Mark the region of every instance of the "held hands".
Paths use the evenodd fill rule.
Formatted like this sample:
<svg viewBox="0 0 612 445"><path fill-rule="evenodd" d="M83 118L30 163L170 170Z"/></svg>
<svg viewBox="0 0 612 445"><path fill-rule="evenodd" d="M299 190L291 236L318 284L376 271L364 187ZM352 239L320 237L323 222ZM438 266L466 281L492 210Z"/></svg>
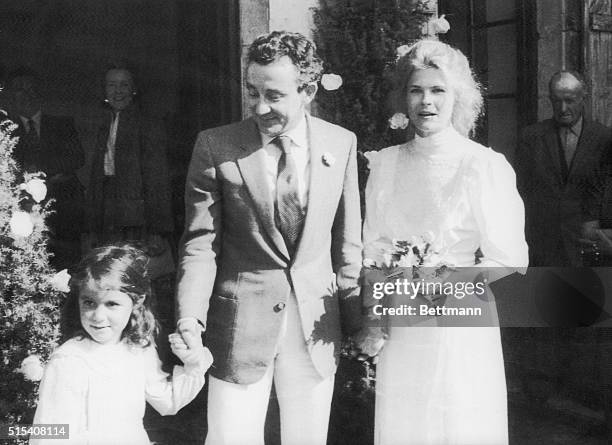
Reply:
<svg viewBox="0 0 612 445"><path fill-rule="evenodd" d="M169 335L169 340L172 352L188 367L194 367L202 369L208 369L211 365L213 361L212 355L208 348L203 346L199 332L196 336L192 331L185 331L180 334L178 333L173 333Z"/></svg>
<svg viewBox="0 0 612 445"><path fill-rule="evenodd" d="M377 360L377 356L383 348L388 336L382 327L369 326L365 326L351 339L351 348L350 352L351 356L359 361L364 361L374 357L374 364Z"/></svg>

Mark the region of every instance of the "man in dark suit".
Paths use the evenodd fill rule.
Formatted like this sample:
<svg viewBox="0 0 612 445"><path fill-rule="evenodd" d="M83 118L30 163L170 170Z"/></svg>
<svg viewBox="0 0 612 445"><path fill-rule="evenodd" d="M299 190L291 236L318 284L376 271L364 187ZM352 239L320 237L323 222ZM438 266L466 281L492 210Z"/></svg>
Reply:
<svg viewBox="0 0 612 445"><path fill-rule="evenodd" d="M53 255L50 263L57 268L65 268L78 261L80 254L80 237L83 225L84 190L75 172L84 164L84 154L72 118L49 115L42 111L42 99L39 89L39 81L35 72L26 68L19 68L8 75L7 88L11 106L11 118L18 126L14 135L20 139L14 151L14 156L23 172L44 172L48 192L47 197L56 200L52 207L53 212L46 221L50 231L49 247Z"/></svg>
<svg viewBox="0 0 612 445"><path fill-rule="evenodd" d="M583 209L589 190L588 184L606 159L611 140L610 130L602 125L587 119L584 115L585 84L581 75L574 72L562 71L553 75L549 84L550 98L553 109L553 118L535 124L526 128L521 137L516 160L517 184L525 204L526 216L526 238L529 246L530 266L578 266L582 264L580 243L581 225L588 218Z"/></svg>
<svg viewBox="0 0 612 445"><path fill-rule="evenodd" d="M214 356L209 388L207 444L263 444L263 429L271 385L274 380L280 411L282 444L325 444L342 327L347 332L359 328L360 316L358 279L361 261L360 214L356 159L356 139L353 133L307 114L306 106L314 99L323 66L313 43L298 33L274 32L255 40L249 49L246 82L251 119L200 133L195 146L186 184L186 223L179 264L177 300L178 329L183 335L199 333L198 319L205 328L207 344Z"/></svg>

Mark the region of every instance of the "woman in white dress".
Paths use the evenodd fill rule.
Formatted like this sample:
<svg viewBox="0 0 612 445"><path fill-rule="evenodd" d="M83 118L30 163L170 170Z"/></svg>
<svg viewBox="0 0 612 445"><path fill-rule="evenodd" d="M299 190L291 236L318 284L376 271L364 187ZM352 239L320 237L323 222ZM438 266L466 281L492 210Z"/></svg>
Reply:
<svg viewBox="0 0 612 445"><path fill-rule="evenodd" d="M427 234L432 237L442 263L456 267L448 281L470 282L476 278L473 269L460 269L475 265L475 253L479 248L483 255L477 267L493 267L489 282L497 272L527 266L527 247L524 237L524 207L516 189L514 172L503 155L468 139L482 106L482 96L465 56L459 51L439 41L424 40L414 44L398 62L409 120L417 135L406 144L387 148L370 157L370 175L366 191L366 219L364 227L364 258L377 261L390 246L390 239L406 240ZM389 327L389 336L379 357L376 386L375 443L379 445L432 444L499 445L508 443L506 385L499 327L419 327ZM375 355L383 342L376 342L377 328L366 328L358 338L358 344L366 355Z"/></svg>

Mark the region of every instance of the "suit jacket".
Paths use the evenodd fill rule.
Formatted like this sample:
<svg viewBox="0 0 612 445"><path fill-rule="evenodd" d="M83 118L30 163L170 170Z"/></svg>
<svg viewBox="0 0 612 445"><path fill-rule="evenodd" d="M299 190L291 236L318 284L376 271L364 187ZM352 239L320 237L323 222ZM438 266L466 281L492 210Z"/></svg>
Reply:
<svg viewBox="0 0 612 445"><path fill-rule="evenodd" d="M107 178L104 174L104 158L111 121L110 114L99 130L93 160L88 193L89 197L89 230L96 233L127 227L139 227L153 233L164 233L173 231L173 222L168 167L166 156L166 140L161 124L141 114L137 108L133 105L120 112L115 145L115 176Z"/></svg>
<svg viewBox="0 0 612 445"><path fill-rule="evenodd" d="M292 259L274 222L274 204L265 179L264 152L256 124L252 119L202 132L196 142L186 184L186 225L181 245L177 297L177 316L207 319L206 340L215 360L211 372L216 378L245 385L259 380L273 360L285 303L293 290L297 301L305 340L314 365L323 377L335 372L341 337L341 318L347 331L360 327L360 307L358 280L361 262L361 227L356 162L356 138L352 132L307 115L311 173L306 220L295 255Z"/></svg>
<svg viewBox="0 0 612 445"><path fill-rule="evenodd" d="M48 190L48 197L55 199L55 204L51 207L56 211L49 216L47 221L55 236L61 238L78 238L83 228L84 209L84 190L76 174L76 170L84 164L84 153L77 134L72 118L49 115L42 113L40 123L40 136L36 139L30 139L26 134L26 130L20 117L11 118L18 126L14 134L20 139L14 151L14 156L21 168L30 172L43 171L46 175L46 179Z"/></svg>
<svg viewBox="0 0 612 445"><path fill-rule="evenodd" d="M517 185L525 204L526 216L526 237L529 247L531 266L581 266L580 249L577 240L580 236L581 224L589 218L585 212L584 203L590 195L589 184L594 176L598 175L601 167L607 158L611 139L610 130L600 124L584 119L582 132L580 136L574 158L565 179L561 163L565 161L561 154L557 125L550 119L525 128L521 137L516 159Z"/></svg>

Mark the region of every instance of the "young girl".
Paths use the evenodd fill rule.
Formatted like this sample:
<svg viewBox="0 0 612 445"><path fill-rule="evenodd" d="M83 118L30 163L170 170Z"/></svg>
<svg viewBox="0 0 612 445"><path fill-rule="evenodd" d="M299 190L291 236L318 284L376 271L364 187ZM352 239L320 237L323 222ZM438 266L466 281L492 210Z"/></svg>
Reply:
<svg viewBox="0 0 612 445"><path fill-rule="evenodd" d="M64 337L70 338L54 351L46 367L40 390L40 397L34 420L34 424L69 424L70 440L61 443L82 444L112 444L149 445L149 439L143 427L143 418L146 400L162 415L174 414L196 396L204 384L204 374L212 362L212 356L199 339L188 336L183 340L179 334L170 334L171 350L183 361L184 366L175 366L171 379L163 372L153 341L156 322L149 308L150 282L147 276L147 257L137 248L110 246L95 249L81 262L71 280L72 290L63 315ZM57 440L49 442L33 439L30 444L53 443Z"/></svg>

